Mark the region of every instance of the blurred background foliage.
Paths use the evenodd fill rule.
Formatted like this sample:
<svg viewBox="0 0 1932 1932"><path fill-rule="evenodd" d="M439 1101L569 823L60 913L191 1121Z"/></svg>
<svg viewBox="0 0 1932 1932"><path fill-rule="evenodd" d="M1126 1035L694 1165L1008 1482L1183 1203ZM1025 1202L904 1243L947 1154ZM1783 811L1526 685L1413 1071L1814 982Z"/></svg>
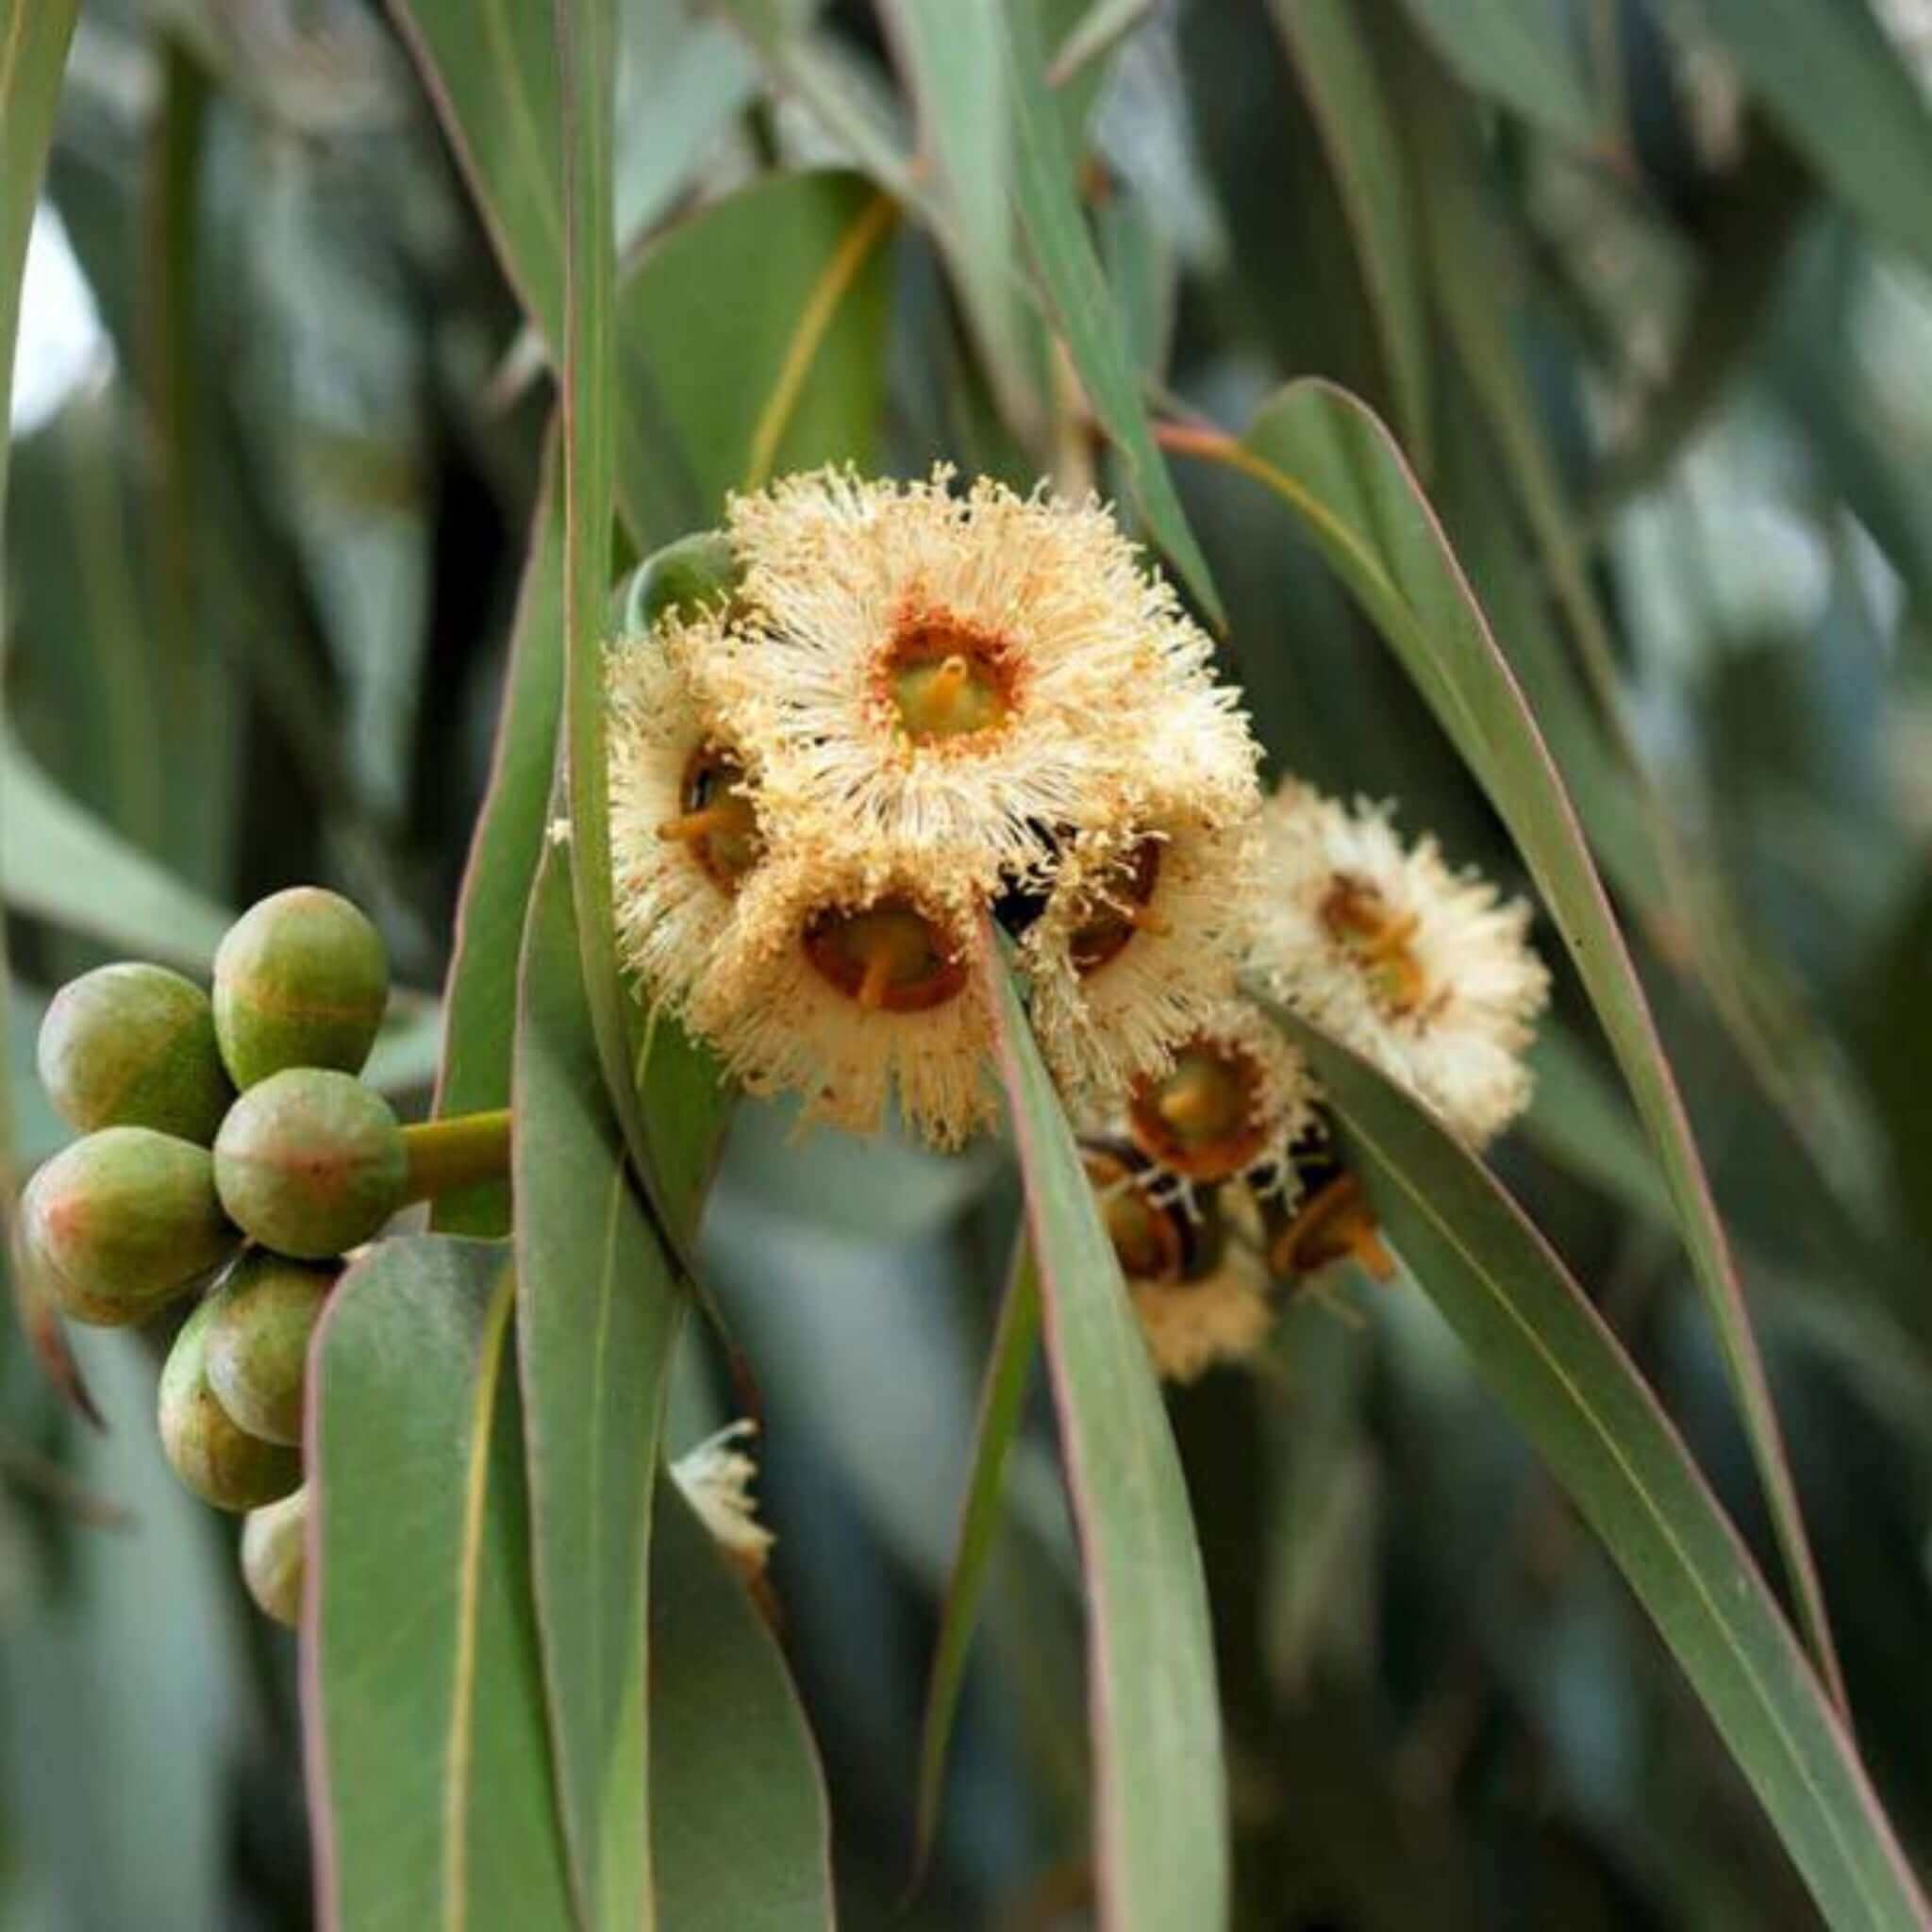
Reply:
<svg viewBox="0 0 1932 1932"><path fill-rule="evenodd" d="M1041 20L1111 292L1154 396L1236 431L1284 378L1323 374L1369 399L1401 437L1527 690L1620 904L1741 1257L1873 1774L1908 1850L1932 1852L1932 8L1898 0L1047 0ZM102 957L205 961L228 908L297 878L335 882L378 917L407 986L380 1063L399 1097L426 1103L455 902L491 752L552 394L540 312L527 321L397 21L360 0L86 0L68 67L29 280L20 399L48 353L82 346L70 381L18 409L6 531L4 824L14 1161L32 1163L60 1136L31 1078L31 1036L49 989ZM1172 1402L1208 1564L1231 1757L1239 1922L1255 1927L1805 1926L1814 1908L1651 1627L1419 1294L1346 1278L1296 1303L1259 1374L1218 1374ZM710 521L728 484L832 454L911 474L934 461L1124 492L1024 296L1002 74L947 45L935 5L619 0L620 500L641 548ZM705 1232L714 1288L759 1376L784 1635L826 1762L845 1924L1044 1927L1086 1922L1078 1579L1043 1413L1023 1441L931 1877L903 1914L921 1706L1016 1193L996 1148L954 1161L815 1134L743 1109ZM108 1435L68 1418L12 1333L0 1366L0 1925L8 1932L300 1927L310 1913L291 1644L246 1613L219 1524L173 1488L151 1441L152 1349L119 1334L78 1339ZM1277 507L1240 475L1183 464L1183 498L1226 606L1225 655L1273 760L1333 790L1390 797L1459 858L1521 879L1502 831L1404 675ZM1770 1571L1768 1526L1711 1333L1585 999L1564 969L1533 1115L1496 1160L1649 1374ZM680 1447L717 1395L695 1358L671 1430ZM815 354L787 364L800 313L831 300ZM61 234L86 291L57 299Z"/></svg>

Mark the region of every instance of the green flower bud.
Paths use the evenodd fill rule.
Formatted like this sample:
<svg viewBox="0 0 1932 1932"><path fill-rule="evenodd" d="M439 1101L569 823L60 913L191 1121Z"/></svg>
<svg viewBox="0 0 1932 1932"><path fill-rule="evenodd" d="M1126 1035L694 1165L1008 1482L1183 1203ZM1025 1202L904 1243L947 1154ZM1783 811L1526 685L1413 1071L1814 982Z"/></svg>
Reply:
<svg viewBox="0 0 1932 1932"><path fill-rule="evenodd" d="M385 947L375 928L359 909L338 894L317 888L294 888L261 900L229 929L216 954L213 988L214 1023L222 1056L236 1085L243 1090L288 1067L324 1067L353 1074L362 1068L380 1024L388 995L389 974Z"/></svg>
<svg viewBox="0 0 1932 1932"><path fill-rule="evenodd" d="M619 588L613 599L620 629L626 636L641 636L653 628L660 617L673 612L689 618L700 609L728 602L742 579L742 568L727 538L718 530L691 534L658 549L643 561Z"/></svg>
<svg viewBox="0 0 1932 1932"><path fill-rule="evenodd" d="M331 1258L373 1236L402 1204L408 1163L400 1126L386 1101L346 1073L299 1067L273 1074L243 1092L222 1125L213 1151L214 1180L223 1208L253 1240L280 1254L307 1259Z"/></svg>
<svg viewBox="0 0 1932 1932"><path fill-rule="evenodd" d="M301 1481L301 1457L295 1449L254 1437L236 1424L215 1397L206 1375L206 1345L213 1310L211 1299L197 1306L180 1331L163 1367L158 1397L158 1422L163 1451L185 1486L214 1507L238 1512L287 1496Z"/></svg>
<svg viewBox="0 0 1932 1932"><path fill-rule="evenodd" d="M250 1433L275 1442L296 1444L301 1441L308 1343L339 1271L292 1261L260 1249L239 1257L211 1293L206 1363L208 1384L230 1417Z"/></svg>
<svg viewBox="0 0 1932 1932"><path fill-rule="evenodd" d="M267 1616L293 1629L299 1625L306 1566L308 1494L306 1486L276 1502L251 1510L244 1519L241 1540L241 1568L250 1594Z"/></svg>
<svg viewBox="0 0 1932 1932"><path fill-rule="evenodd" d="M143 1126L208 1146L235 1094L217 1047L210 999L183 975L154 964L127 962L99 967L61 988L49 1008L39 1037L38 1062L41 1080L60 1117L83 1133L113 1125Z"/></svg>
<svg viewBox="0 0 1932 1932"><path fill-rule="evenodd" d="M221 1212L208 1151L185 1141L139 1126L113 1126L75 1141L45 1163L34 1175L23 1202L28 1238L69 1315L102 1326L142 1321L223 1260L237 1243L236 1232Z"/></svg>

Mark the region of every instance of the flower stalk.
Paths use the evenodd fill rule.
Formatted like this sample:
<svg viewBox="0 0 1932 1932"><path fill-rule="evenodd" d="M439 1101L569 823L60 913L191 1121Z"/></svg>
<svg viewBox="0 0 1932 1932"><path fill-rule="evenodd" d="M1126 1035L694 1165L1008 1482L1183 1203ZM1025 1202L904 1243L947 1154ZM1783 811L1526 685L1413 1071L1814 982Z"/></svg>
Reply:
<svg viewBox="0 0 1932 1932"><path fill-rule="evenodd" d="M511 1109L500 1108L405 1125L402 1132L408 1163L405 1197L409 1200L432 1200L460 1189L507 1179L510 1170Z"/></svg>

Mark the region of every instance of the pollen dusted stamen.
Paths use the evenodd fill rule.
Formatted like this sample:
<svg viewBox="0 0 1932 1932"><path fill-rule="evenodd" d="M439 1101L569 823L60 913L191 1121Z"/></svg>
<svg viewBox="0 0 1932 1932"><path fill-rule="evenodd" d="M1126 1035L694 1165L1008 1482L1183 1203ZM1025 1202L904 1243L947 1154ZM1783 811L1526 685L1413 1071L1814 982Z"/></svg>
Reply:
<svg viewBox="0 0 1932 1932"><path fill-rule="evenodd" d="M1004 641L945 618L924 614L901 620L886 650L881 669L885 692L906 735L916 742L961 740L996 731L1006 721L1013 705L1012 672Z"/></svg>
<svg viewBox="0 0 1932 1932"><path fill-rule="evenodd" d="M1411 944L1421 925L1416 912L1394 916L1382 893L1374 886L1348 874L1338 872L1322 902L1320 915L1328 932L1364 965L1385 1004L1397 1015L1411 1013L1422 1002L1426 988L1423 971Z"/></svg>
<svg viewBox="0 0 1932 1932"><path fill-rule="evenodd" d="M1199 1038L1181 1048L1169 1074L1139 1082L1129 1097L1128 1121L1135 1141L1151 1159L1192 1180L1219 1180L1238 1173L1252 1163L1267 1141L1268 1122L1255 1118L1262 1073L1245 1052Z"/></svg>
<svg viewBox="0 0 1932 1932"><path fill-rule="evenodd" d="M686 845L703 871L724 891L733 892L761 857L762 841L755 806L745 792L743 770L730 755L707 744L692 755L680 788L681 813L657 825L658 839Z"/></svg>
<svg viewBox="0 0 1932 1932"><path fill-rule="evenodd" d="M931 919L908 899L894 894L858 910L832 908L820 909L807 920L801 939L807 956L819 974L866 1011L915 1012L930 1009L953 998L965 984L966 973L958 949Z"/></svg>

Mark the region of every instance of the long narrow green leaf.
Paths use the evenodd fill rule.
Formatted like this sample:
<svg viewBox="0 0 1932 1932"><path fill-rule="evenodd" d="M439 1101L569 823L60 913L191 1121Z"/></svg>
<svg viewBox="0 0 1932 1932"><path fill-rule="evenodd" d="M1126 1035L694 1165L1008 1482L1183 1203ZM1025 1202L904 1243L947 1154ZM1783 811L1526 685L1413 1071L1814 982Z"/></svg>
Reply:
<svg viewBox="0 0 1932 1932"><path fill-rule="evenodd" d="M1881 236L1932 266L1932 118L1923 93L1869 5L1815 5L1812 0L1697 0L1704 18L1793 143L1835 190Z"/></svg>
<svg viewBox="0 0 1932 1932"><path fill-rule="evenodd" d="M550 812L562 705L562 513L554 440L546 446L525 571L510 636L491 774L475 830L458 909L453 955L444 992L445 1029L436 1104L439 1115L482 1110L508 1105L519 958L526 912ZM508 1189L492 1185L444 1197L436 1204L432 1222L445 1231L497 1237L509 1231Z"/></svg>
<svg viewBox="0 0 1932 1932"><path fill-rule="evenodd" d="M1641 985L1589 853L1569 797L1519 688L1428 507L1386 429L1359 401L1322 382L1292 384L1261 408L1241 443L1188 435L1187 446L1253 475L1296 512L1341 578L1391 643L1508 827L1548 907L1594 1005L1662 1164L1676 1217L1718 1332L1812 1649L1836 1697L1842 1698L1825 1612L1764 1371L1721 1221Z"/></svg>
<svg viewBox="0 0 1932 1932"><path fill-rule="evenodd" d="M1599 139L1602 131L1572 32L1569 10L1543 0L1406 0L1410 14L1461 79L1566 142L1586 147Z"/></svg>
<svg viewBox="0 0 1932 1932"><path fill-rule="evenodd" d="M0 640L11 631L7 603L8 563L4 545L11 424L10 406L21 285L68 48L78 9L78 0L5 0L0 6ZM31 1267L8 1266L9 1286L29 1344L55 1385L76 1409L97 1422L99 1418L43 1279ZM5 1033L0 1031L0 1229L8 1238L0 1243L10 1263L15 1160L12 1085ZM18 784L0 785L0 883L32 872L37 844L32 833L16 835ZM10 974L0 933L0 1008L10 1003Z"/></svg>
<svg viewBox="0 0 1932 1932"><path fill-rule="evenodd" d="M743 1583L731 1570L673 1482L660 1478L652 1556L651 1634L654 1657L651 1701L652 1827L659 1924L685 1932L826 1932L834 1923L827 1802L815 1749L778 1646Z"/></svg>
<svg viewBox="0 0 1932 1932"><path fill-rule="evenodd" d="M889 0L881 10L919 108L923 147L933 157L939 189L952 218L941 232L954 277L1008 423L1022 439L1036 442L1043 426L1044 345L1024 288L1013 274L1012 124L995 0Z"/></svg>
<svg viewBox="0 0 1932 1932"><path fill-rule="evenodd" d="M1001 1070L1026 1195L1029 1236L1039 1263L1046 1349L1089 1598L1089 1703L1096 1781L1096 1875L1103 1932L1159 1932L1224 1923L1229 1889L1229 1832L1213 1654L1203 1571L1181 1467L1146 1351L1068 1122L990 930L983 937L982 967L992 976Z"/></svg>
<svg viewBox="0 0 1932 1932"><path fill-rule="evenodd" d="M1428 321L1416 224L1401 145L1371 49L1348 0L1270 0L1271 11L1306 91L1354 237L1406 441L1426 475L1431 444Z"/></svg>
<svg viewBox="0 0 1932 1932"><path fill-rule="evenodd" d="M157 958L203 974L233 916L178 880L60 791L12 740L0 734L0 886L8 905L139 957Z"/></svg>
<svg viewBox="0 0 1932 1932"><path fill-rule="evenodd" d="M915 1814L915 1874L924 1868L939 1823L948 1746L997 1532L1008 1455L1019 1427L1038 1344L1041 1321L1039 1272L1030 1248L1023 1241L1004 1301L987 1369L953 1565L942 1607L923 1723Z"/></svg>
<svg viewBox="0 0 1932 1932"><path fill-rule="evenodd" d="M478 209L523 306L554 351L562 343L566 329L564 204L558 49L549 8L525 0L391 0L391 8L439 109L443 127L467 175Z"/></svg>
<svg viewBox="0 0 1932 1932"><path fill-rule="evenodd" d="M1475 1158L1408 1097L1356 1055L1288 1015L1276 1016L1308 1056L1339 1121L1349 1155L1396 1244L1499 1395L1622 1568L1721 1731L1829 1923L1837 1928L1923 1927L1932 1920L1842 1724L1733 1527L1708 1491L1683 1444L1615 1339L1527 1219Z"/></svg>
<svg viewBox="0 0 1932 1932"><path fill-rule="evenodd" d="M1074 159L1054 95L1046 84L1040 22L1031 0L1001 0L1016 146L1014 186L1021 216L1039 275L1094 410L1118 448L1132 494L1153 536L1217 625L1225 621L1220 598L1153 437L1126 341L1083 220L1076 187Z"/></svg>
<svg viewBox="0 0 1932 1932"><path fill-rule="evenodd" d="M591 1026L573 916L568 856L553 845L541 862L523 954L514 1080L513 1170L520 1303L518 1333L525 1407L535 1586L565 1829L577 1899L591 1928L647 1924L651 1893L646 1781L647 1593L653 1491L670 1357L682 1307L659 1243L635 1191Z"/></svg>
<svg viewBox="0 0 1932 1932"><path fill-rule="evenodd" d="M10 399L21 287L31 227L44 171L68 47L78 9L78 0L5 0L0 6L0 395ZM7 466L11 417L0 424L0 530L4 530Z"/></svg>
<svg viewBox="0 0 1932 1932"><path fill-rule="evenodd" d="M527 1568L528 1524L510 1323L516 1287L506 1245L422 1236L384 1242L334 1292L313 1348L308 1458L311 1516L304 1685L322 1924L332 1932L571 1932L573 1924L542 1710L537 1637Z"/></svg>
<svg viewBox="0 0 1932 1932"><path fill-rule="evenodd" d="M559 61L566 278L560 391L564 494L563 621L566 671L565 730L567 786L574 860L571 871L583 991L605 1080L640 1180L655 1204L655 1168L636 1088L635 1008L625 995L617 958L613 914L603 652L611 569L616 435L615 275L612 203L613 0L550 0Z"/></svg>
<svg viewBox="0 0 1932 1932"><path fill-rule="evenodd" d="M616 347L620 364L617 489L626 522L642 546L652 549L718 520L727 490L759 484L773 474L835 459L871 464L877 456L883 417L892 204L860 176L846 172L808 172L768 179L708 208L660 239L628 272L619 295Z"/></svg>

